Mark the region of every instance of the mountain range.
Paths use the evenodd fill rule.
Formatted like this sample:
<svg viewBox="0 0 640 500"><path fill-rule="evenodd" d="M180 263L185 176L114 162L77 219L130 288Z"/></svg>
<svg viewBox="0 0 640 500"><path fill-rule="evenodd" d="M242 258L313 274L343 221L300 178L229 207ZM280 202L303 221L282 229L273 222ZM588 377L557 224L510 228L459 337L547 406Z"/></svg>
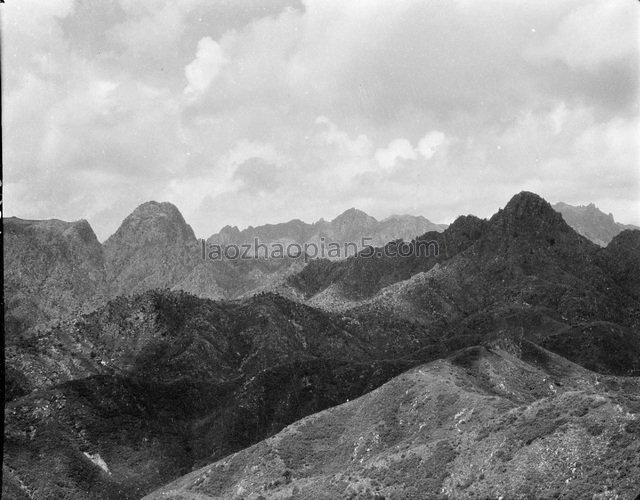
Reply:
<svg viewBox="0 0 640 500"><path fill-rule="evenodd" d="M448 226L441 224L434 224L422 216L394 215L380 221L355 208L351 208L341 214L331 221L320 220L311 224L296 220L280 224L271 224L255 227L251 226L241 231L236 227L226 226L218 233L213 235L207 240L209 244L233 245L252 244L255 239L268 246L278 242L284 245L295 243L301 245L320 244L323 239L329 242L337 243L343 248L346 242L355 243L357 250L363 249L362 238L367 238L366 245L377 247L398 239L410 240L429 231L443 231Z"/></svg>
<svg viewBox="0 0 640 500"><path fill-rule="evenodd" d="M304 264L303 259L285 257L278 259L203 259L203 246L174 204L153 202L143 203L129 215L114 234L101 245L87 221L65 222L56 220L34 221L12 217L4 219L5 243L4 267L5 299L8 306L5 318L9 338L23 334L51 321L93 308L110 298L162 288L188 291L202 297L217 299L232 299L266 289L282 278L301 269ZM318 241L322 238L340 244L351 240L360 246L361 238L371 238L371 242L414 237L430 229L442 230L442 226L433 224L422 217L396 216L380 222L358 210L350 209L330 222L321 221L310 225L295 220L284 224L251 228L236 234L228 228L209 238L207 244L253 243L253 238L258 238L262 244Z"/></svg>
<svg viewBox="0 0 640 500"><path fill-rule="evenodd" d="M127 217L115 233L101 245L87 221L67 222L56 220L25 220L14 217L4 219L5 254L4 259L5 324L9 337L24 334L58 319L91 309L113 297L159 288L168 288L187 291L198 296L215 299L233 299L264 290L272 290L286 278L301 270L305 263L296 258L229 260L202 260L203 247L176 207L172 204L153 202L143 203ZM344 249L347 242L356 243L355 250L362 250L362 238L367 238L367 244L379 247L396 240L408 241L428 232L441 232L448 226L432 223L422 216L398 215L380 221L352 207L329 222L323 220L310 224L295 219L286 223L251 227L241 231L236 227L227 226L207 239L206 245L252 245L256 239L263 245L296 243L300 245L327 242L337 243ZM622 230L636 228L617 223L594 206L577 207L558 202L554 207L577 232L604 247Z"/></svg>
<svg viewBox="0 0 640 500"><path fill-rule="evenodd" d="M243 267L202 268L194 235L172 205L149 203L138 208L103 246L83 232L86 223L40 223L12 220L4 251L12 267L6 315L18 329L31 311L58 320L28 334L6 337L4 498L243 498L635 498L640 470L640 230L623 230L604 249L576 232L552 206L534 193L522 192L488 220L462 215L443 231L429 231L410 241L391 240L366 256L362 252L343 260L316 259L285 271L264 290L228 302L184 291L214 275L222 283L256 283L257 259ZM42 240L42 252L27 252L28 242L41 240L45 229L56 234ZM427 241L439 250L423 255L416 249Z"/></svg>

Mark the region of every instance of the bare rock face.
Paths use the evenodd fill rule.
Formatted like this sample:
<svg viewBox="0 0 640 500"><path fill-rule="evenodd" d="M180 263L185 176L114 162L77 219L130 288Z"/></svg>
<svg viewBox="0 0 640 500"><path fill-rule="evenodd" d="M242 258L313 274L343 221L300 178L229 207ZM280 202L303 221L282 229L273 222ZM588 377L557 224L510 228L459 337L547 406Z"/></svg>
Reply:
<svg viewBox="0 0 640 500"><path fill-rule="evenodd" d="M6 339L10 340L35 326L61 317L74 311L79 312L103 292L105 287L104 274L105 259L102 247L87 221L65 222L58 220L25 220L12 217L4 220L4 278Z"/></svg>
<svg viewBox="0 0 640 500"><path fill-rule="evenodd" d="M577 232L598 245L604 247L608 245L615 236L625 229L640 229L632 225L626 225L616 222L612 214L606 214L598 209L593 203L585 206L573 206L562 202L553 205L554 209L561 213L565 221Z"/></svg>
<svg viewBox="0 0 640 500"><path fill-rule="evenodd" d="M141 205L125 219L117 231L104 243L107 278L111 295L116 295L142 292L150 289L170 287L187 274L196 264L198 256L198 245L195 235L176 207L169 203L160 203L151 201Z"/></svg>

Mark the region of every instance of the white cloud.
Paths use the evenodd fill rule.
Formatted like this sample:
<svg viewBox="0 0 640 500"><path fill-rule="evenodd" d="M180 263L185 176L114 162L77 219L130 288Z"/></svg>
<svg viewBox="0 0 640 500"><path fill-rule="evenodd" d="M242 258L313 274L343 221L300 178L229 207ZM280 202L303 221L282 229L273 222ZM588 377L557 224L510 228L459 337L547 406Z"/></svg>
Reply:
<svg viewBox="0 0 640 500"><path fill-rule="evenodd" d="M361 206L378 216L410 211L441 221L470 210L485 216L526 185L550 196L583 191L596 202L607 197L620 200L619 207L637 205L638 154L634 138L638 99L637 42L629 41L637 25L636 5L613 1L497 2L399 0L305 1L302 9L253 3L249 15L242 2L155 1L151 3L121 0L119 8L106 8L104 17L72 1L47 2L47 7L12 1L2 6L6 199L9 212L27 217L85 218L91 197L96 198L95 227L102 235L140 202L163 197L177 203L199 234L206 234L227 223L250 224L300 217L336 216L336 207ZM277 168L279 189L261 191L260 200L252 200L235 177L238 167L254 157ZM110 198L117 206L107 209Z"/></svg>
<svg viewBox="0 0 640 500"><path fill-rule="evenodd" d="M435 155L437 151L446 147L448 140L444 133L436 130L433 130L425 135L418 143L416 147L412 146L409 140L401 137L390 142L386 148L380 148L376 150L374 157L378 164L387 170L392 168L397 165L400 160L417 160L420 154L425 160L429 160Z"/></svg>
<svg viewBox="0 0 640 500"><path fill-rule="evenodd" d="M360 134L353 139L344 131L340 129L325 116L320 116L315 120L316 124L327 126L320 135L327 144L337 146L346 156L363 158L371 156L373 146L368 137L364 134Z"/></svg>
<svg viewBox="0 0 640 500"><path fill-rule="evenodd" d="M426 134L419 142L417 148L421 155L427 160L431 159L438 149L445 143L446 139L445 134L439 131L435 130Z"/></svg>
<svg viewBox="0 0 640 500"><path fill-rule="evenodd" d="M188 84L185 90L185 94L197 94L202 92L208 88L212 81L216 78L227 61L222 48L218 43L209 37L204 37L199 41L195 59L185 67L185 74Z"/></svg>
<svg viewBox="0 0 640 500"><path fill-rule="evenodd" d="M390 142L386 148L382 148L377 150L374 155L377 162L385 169L389 169L395 166L399 160L414 160L418 157L416 151L408 140L403 138L399 138Z"/></svg>

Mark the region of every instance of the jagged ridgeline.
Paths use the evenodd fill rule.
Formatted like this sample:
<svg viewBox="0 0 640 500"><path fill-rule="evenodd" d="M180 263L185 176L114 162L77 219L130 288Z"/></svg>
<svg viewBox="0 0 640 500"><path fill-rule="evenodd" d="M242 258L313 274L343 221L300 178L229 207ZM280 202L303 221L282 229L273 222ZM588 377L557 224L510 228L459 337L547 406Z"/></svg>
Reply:
<svg viewBox="0 0 640 500"><path fill-rule="evenodd" d="M187 291L199 296L214 299L232 299L270 288L282 278L300 270L305 263L303 259L285 257L277 259L239 259L203 260L203 247L176 207L171 204L151 201L139 206L122 223L118 230L101 245L87 222L37 221L22 220L14 217L5 219L5 248L4 267L7 339L31 333L38 326L91 309L113 297L164 288ZM208 239L206 244L253 244L256 239L263 245L296 243L300 245L315 243L319 245L322 239L344 246L345 242L354 242L360 248L363 237L371 244L382 244L398 238L410 239L430 229L442 230L445 226L435 225L423 217L395 216L379 221L358 210L350 209L333 220L307 224L297 220L282 224L251 227L241 232L228 227Z"/></svg>
<svg viewBox="0 0 640 500"><path fill-rule="evenodd" d="M443 231L426 231L414 241L387 243L411 247L425 240L437 243L438 253L405 252L403 257L382 252L340 260L285 261L201 262L197 238L174 206L152 202L137 208L102 246L86 222L5 220L5 321L7 325L5 435L3 498L222 498L592 498L631 498L638 493L640 425L640 230L623 230L604 248L579 235L544 199L527 192L519 194L489 220L463 216ZM285 234L271 227L273 242Z"/></svg>

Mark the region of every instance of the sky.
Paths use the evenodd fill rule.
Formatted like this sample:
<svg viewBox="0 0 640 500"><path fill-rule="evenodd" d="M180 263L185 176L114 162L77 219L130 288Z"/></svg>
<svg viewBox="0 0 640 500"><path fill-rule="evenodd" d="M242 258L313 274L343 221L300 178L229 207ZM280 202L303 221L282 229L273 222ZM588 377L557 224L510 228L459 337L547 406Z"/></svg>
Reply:
<svg viewBox="0 0 640 500"><path fill-rule="evenodd" d="M594 204L623 223L640 224L639 3L631 0L85 0L8 0L0 6L2 37L2 118L5 215L34 219L89 220L100 240L105 240L137 205L150 200L173 202L200 237L207 237L228 224L242 227L300 219L310 222L356 207L380 219L396 213L420 214L435 222L449 223L462 213L488 217L522 189L536 192L552 203Z"/></svg>

